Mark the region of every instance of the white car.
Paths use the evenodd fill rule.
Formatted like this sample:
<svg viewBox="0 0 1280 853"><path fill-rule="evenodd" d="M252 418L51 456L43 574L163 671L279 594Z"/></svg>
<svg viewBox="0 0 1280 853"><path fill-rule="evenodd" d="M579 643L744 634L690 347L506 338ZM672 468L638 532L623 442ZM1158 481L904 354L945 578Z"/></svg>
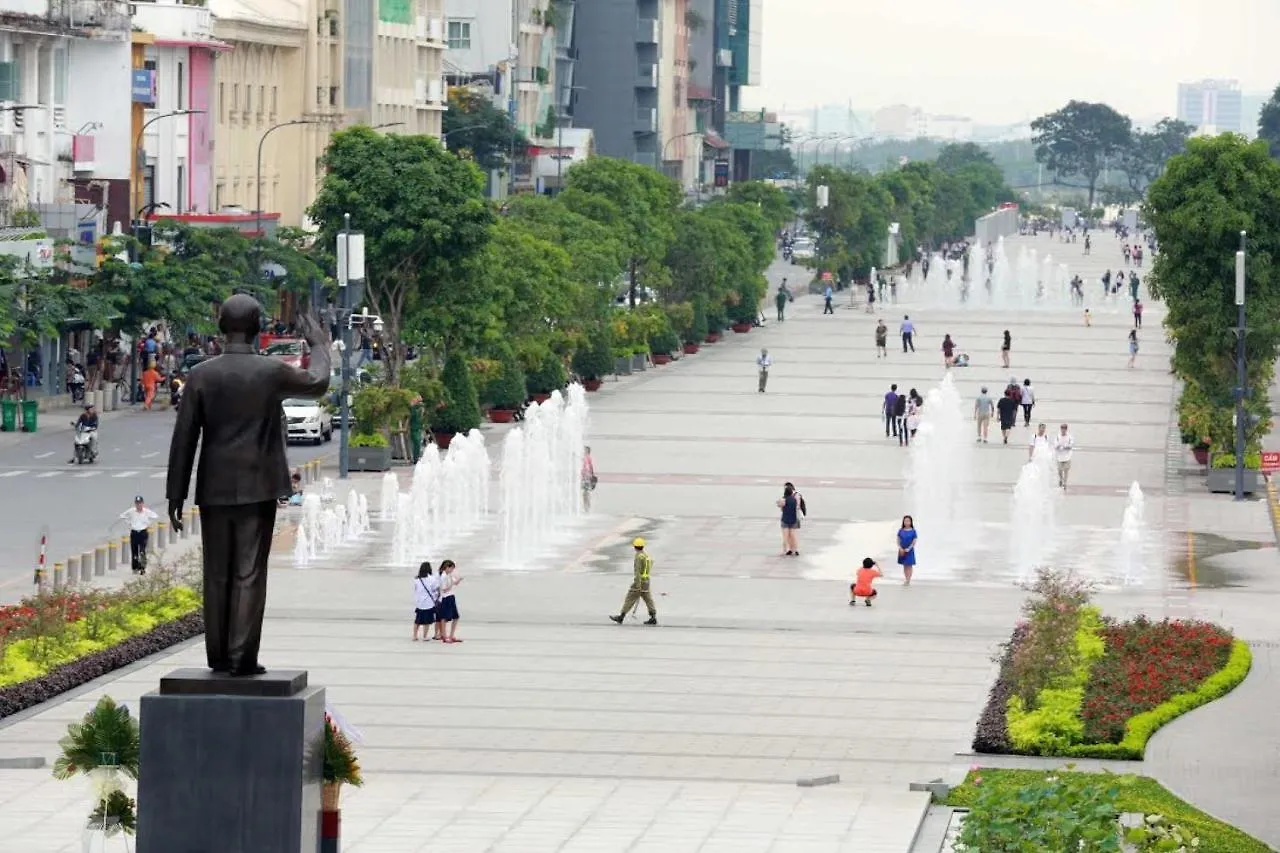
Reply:
<svg viewBox="0 0 1280 853"><path fill-rule="evenodd" d="M799 238L793 243L791 255L793 264L798 261L811 259L815 257L815 246L808 238Z"/></svg>
<svg viewBox="0 0 1280 853"><path fill-rule="evenodd" d="M311 400L290 398L283 401L283 406L287 430L287 440L292 441L309 441L318 445L331 439L333 434L332 414L319 400Z"/></svg>

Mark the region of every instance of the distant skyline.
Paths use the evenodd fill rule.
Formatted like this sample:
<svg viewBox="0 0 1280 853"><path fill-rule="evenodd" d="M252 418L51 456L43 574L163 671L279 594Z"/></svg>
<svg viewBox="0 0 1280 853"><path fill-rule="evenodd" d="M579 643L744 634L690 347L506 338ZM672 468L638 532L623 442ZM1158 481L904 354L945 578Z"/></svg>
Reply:
<svg viewBox="0 0 1280 853"><path fill-rule="evenodd" d="M792 111L821 105L851 103L856 110L872 110L899 103L919 107L927 113L967 116L980 124L1009 124L1026 121L1061 107L1070 99L1105 102L1136 119L1176 114L1177 84L1207 78L1238 79L1245 94L1273 91L1280 82L1280 63L1265 33L1280 32L1280 1L1261 0L1081 0L1065 5L1030 4L1023 0L985 0L976 10L950 0L896 0L872 4L845 0L764 0L762 86L744 89L744 107Z"/></svg>

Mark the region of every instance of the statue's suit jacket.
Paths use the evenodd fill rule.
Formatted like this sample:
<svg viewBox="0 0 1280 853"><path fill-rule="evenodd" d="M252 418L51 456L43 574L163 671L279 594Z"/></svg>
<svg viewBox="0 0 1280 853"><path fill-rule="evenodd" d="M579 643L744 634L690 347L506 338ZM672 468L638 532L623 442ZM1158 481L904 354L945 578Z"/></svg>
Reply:
<svg viewBox="0 0 1280 853"><path fill-rule="evenodd" d="M281 404L286 397L316 398L323 395L329 387L330 355L327 346L311 349L309 371L258 354L251 344L228 344L223 353L192 368L184 391L170 447L166 497L170 501L186 501L198 444L200 457L194 504L201 506L232 506L274 501L290 492L291 486L285 447L285 430Z"/></svg>

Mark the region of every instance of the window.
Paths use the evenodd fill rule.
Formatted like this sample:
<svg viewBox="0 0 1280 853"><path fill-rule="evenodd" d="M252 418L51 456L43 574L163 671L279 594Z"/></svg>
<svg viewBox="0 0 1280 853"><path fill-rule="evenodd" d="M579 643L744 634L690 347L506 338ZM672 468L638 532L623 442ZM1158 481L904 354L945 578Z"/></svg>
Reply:
<svg viewBox="0 0 1280 853"><path fill-rule="evenodd" d="M277 113L277 94L278 96L277 86L273 85L271 91L271 105L270 112L273 120Z"/></svg>
<svg viewBox="0 0 1280 853"><path fill-rule="evenodd" d="M338 87L329 87L329 106L338 106Z"/></svg>
<svg viewBox="0 0 1280 853"><path fill-rule="evenodd" d="M258 90L258 113L260 118L266 106L265 91L265 85L259 85Z"/></svg>
<svg viewBox="0 0 1280 853"><path fill-rule="evenodd" d="M225 183L220 182L216 184L215 193L215 212L221 211L224 205Z"/></svg>
<svg viewBox="0 0 1280 853"><path fill-rule="evenodd" d="M448 48L452 50L469 50L471 46L471 21L458 21L450 20L447 25L447 38Z"/></svg>
<svg viewBox="0 0 1280 853"><path fill-rule="evenodd" d="M218 83L217 106L218 121L221 123L225 122L225 85L222 81Z"/></svg>
<svg viewBox="0 0 1280 853"><path fill-rule="evenodd" d="M240 90L240 84L233 84L232 97L230 108L232 115L232 121L235 117L235 113L239 110Z"/></svg>
<svg viewBox="0 0 1280 853"><path fill-rule="evenodd" d="M176 66L177 80L176 91L177 89L177 108L180 110L186 108L185 101L184 68L183 62L179 61Z"/></svg>
<svg viewBox="0 0 1280 853"><path fill-rule="evenodd" d="M20 102L20 68L17 62L0 62L0 101Z"/></svg>
<svg viewBox="0 0 1280 853"><path fill-rule="evenodd" d="M318 85L317 90L316 106L320 106L324 105L325 97L324 87L319 87Z"/></svg>
<svg viewBox="0 0 1280 853"><path fill-rule="evenodd" d="M54 93L53 97L56 104L65 104L67 92L69 53L66 49L54 51Z"/></svg>
<svg viewBox="0 0 1280 853"><path fill-rule="evenodd" d="M252 111L252 93L253 89L252 85L245 84L245 95L244 112L246 119Z"/></svg>
<svg viewBox="0 0 1280 853"><path fill-rule="evenodd" d="M176 182L177 180L176 193L177 205L176 212L180 214L186 212L185 203L186 178L184 165L180 163L177 167Z"/></svg>

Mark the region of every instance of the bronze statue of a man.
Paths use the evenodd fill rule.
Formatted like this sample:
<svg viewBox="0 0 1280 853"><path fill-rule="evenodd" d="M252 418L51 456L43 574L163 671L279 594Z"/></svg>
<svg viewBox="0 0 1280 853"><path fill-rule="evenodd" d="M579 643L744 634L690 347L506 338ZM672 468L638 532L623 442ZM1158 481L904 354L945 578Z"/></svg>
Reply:
<svg viewBox="0 0 1280 853"><path fill-rule="evenodd" d="M200 507L202 528L205 637L208 666L214 671L244 676L265 673L258 660L267 589L267 568L278 498L290 492L282 402L287 397L321 397L330 382L330 343L327 333L311 315L299 316L298 325L311 348L309 371L258 354L256 343L261 321L261 307L255 298L240 293L229 298L220 308L218 323L226 342L222 354L191 369L171 441L166 492L169 516L176 530L182 530L182 516L198 444L201 452L194 503Z"/></svg>

